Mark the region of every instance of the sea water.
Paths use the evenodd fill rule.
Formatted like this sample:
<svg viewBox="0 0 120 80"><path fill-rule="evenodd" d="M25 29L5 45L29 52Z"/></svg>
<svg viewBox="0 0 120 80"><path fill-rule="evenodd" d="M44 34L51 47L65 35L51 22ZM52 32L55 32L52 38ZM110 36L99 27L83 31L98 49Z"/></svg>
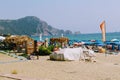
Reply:
<svg viewBox="0 0 120 80"><path fill-rule="evenodd" d="M64 35L63 33L63 36L69 38L69 40L75 40L79 41L86 40L102 40L102 34L100 33L94 33L92 34L78 34ZM116 32L112 33L106 33L106 40L109 41L113 39L117 39L120 40L120 32ZM59 35L55 36L57 35L53 36L42 36L42 37L43 42L47 37L49 41L50 38L61 37L61 35ZM32 36L33 39L39 41L40 40L39 36Z"/></svg>

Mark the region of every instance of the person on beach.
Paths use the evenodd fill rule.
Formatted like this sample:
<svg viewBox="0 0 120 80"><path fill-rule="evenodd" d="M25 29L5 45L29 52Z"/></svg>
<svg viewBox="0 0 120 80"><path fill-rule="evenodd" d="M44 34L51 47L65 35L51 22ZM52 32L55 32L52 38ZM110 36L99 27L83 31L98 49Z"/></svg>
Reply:
<svg viewBox="0 0 120 80"><path fill-rule="evenodd" d="M39 51L35 52L36 56L37 56L37 60L39 60L39 52L37 52Z"/></svg>

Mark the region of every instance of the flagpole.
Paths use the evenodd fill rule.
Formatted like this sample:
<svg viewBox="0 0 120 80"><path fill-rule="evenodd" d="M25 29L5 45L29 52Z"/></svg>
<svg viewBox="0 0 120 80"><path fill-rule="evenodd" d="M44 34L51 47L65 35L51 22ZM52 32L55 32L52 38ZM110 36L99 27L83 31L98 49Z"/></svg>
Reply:
<svg viewBox="0 0 120 80"><path fill-rule="evenodd" d="M106 41L106 22L104 20L105 25L104 23L105 27L105 38L104 45ZM105 53L105 57L107 57L107 45L105 45Z"/></svg>
<svg viewBox="0 0 120 80"><path fill-rule="evenodd" d="M105 24L105 42L106 40L106 22L104 20Z"/></svg>

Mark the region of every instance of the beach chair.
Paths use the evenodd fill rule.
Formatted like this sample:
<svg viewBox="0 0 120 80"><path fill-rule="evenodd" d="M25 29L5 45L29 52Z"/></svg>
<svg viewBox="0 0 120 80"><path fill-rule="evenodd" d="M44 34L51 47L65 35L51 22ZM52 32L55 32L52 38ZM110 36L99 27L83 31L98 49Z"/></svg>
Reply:
<svg viewBox="0 0 120 80"><path fill-rule="evenodd" d="M83 47L83 55L82 53L83 57L82 58L85 62L86 60L91 62L93 62L91 61L96 62L95 59L95 54L93 50L89 49L87 48L89 47L85 48L87 47Z"/></svg>

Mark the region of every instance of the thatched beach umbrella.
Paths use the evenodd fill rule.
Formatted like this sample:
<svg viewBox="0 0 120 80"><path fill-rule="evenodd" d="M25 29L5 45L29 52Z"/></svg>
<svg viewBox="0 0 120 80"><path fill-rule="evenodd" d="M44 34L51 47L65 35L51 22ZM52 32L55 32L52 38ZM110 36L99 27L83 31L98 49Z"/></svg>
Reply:
<svg viewBox="0 0 120 80"><path fill-rule="evenodd" d="M56 43L68 43L69 41L69 39L65 37L61 37L59 38L51 38L50 41L51 44Z"/></svg>
<svg viewBox="0 0 120 80"><path fill-rule="evenodd" d="M27 40L32 40L30 37L26 36L20 36L18 40L18 43L21 44L24 42L29 41Z"/></svg>
<svg viewBox="0 0 120 80"><path fill-rule="evenodd" d="M18 41L19 36L8 36L10 37L6 37L6 40L5 38L4 42L11 43L12 42L13 43L17 43L17 39Z"/></svg>

